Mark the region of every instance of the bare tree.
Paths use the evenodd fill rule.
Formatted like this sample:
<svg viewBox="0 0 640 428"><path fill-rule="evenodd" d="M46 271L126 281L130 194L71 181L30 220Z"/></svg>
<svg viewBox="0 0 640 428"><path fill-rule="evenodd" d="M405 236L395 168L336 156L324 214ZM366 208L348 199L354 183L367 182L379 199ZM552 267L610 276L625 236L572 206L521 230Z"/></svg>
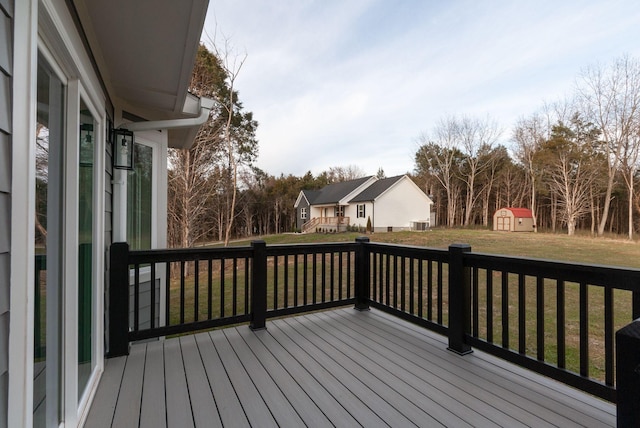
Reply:
<svg viewBox="0 0 640 428"><path fill-rule="evenodd" d="M481 120L464 116L462 119L456 121L457 136L464 155L464 167L462 170L461 178L466 184L467 191L464 212L464 219L463 223L466 227L470 224L474 207L479 196L484 189L479 189L476 195L476 178L491 166L490 159L483 155L491 152L493 146L499 137L501 133L496 122L488 118Z"/></svg>
<svg viewBox="0 0 640 428"><path fill-rule="evenodd" d="M588 118L599 127L603 141L603 148L607 162L607 182L603 207L597 232L599 236L603 235L608 218L613 188L620 165L624 166L629 200L629 238L633 233L633 180L628 180L629 174L635 174L636 167L631 165L633 159L637 159L637 148L631 147L637 144L637 138L633 138L637 131L637 117L640 106L640 66L637 60L624 56L614 61L609 67L598 65L587 68L582 73L577 85L577 91L587 109Z"/></svg>
<svg viewBox="0 0 640 428"><path fill-rule="evenodd" d="M237 113L237 95L234 91L235 82L240 71L246 59L247 55L241 57L232 53L229 43L229 39L225 39L223 49L219 48L215 41L213 45L215 54L221 61L221 67L225 74L225 78L228 89L226 98L220 100L222 108L226 111L226 120L223 130L223 137L226 148L228 172L228 186L225 219L226 226L224 236L224 245L227 246L229 242L233 225L236 215L235 210L238 186L238 168L242 160L241 145L239 140L243 137L233 132L234 115Z"/></svg>
<svg viewBox="0 0 640 428"><path fill-rule="evenodd" d="M504 146L500 145L489 150L484 150L480 153L482 165L486 165L478 176L479 180L479 196L482 202L482 223L485 227L489 225L489 218L491 217L490 208L490 201L494 191L495 184L498 179L500 172L508 166L511 162L507 150ZM495 210L501 207L495 206Z"/></svg>
<svg viewBox="0 0 640 428"><path fill-rule="evenodd" d="M541 178L542 172L537 166L534 160L537 153L547 134L547 129L546 122L543 117L538 114L535 114L528 118L521 118L517 123L514 132L513 139L516 144L516 148L515 153L517 158L523 166L526 172L530 196L530 208L532 213L534 226L534 231L537 231L537 211L536 207L537 187Z"/></svg>
<svg viewBox="0 0 640 428"><path fill-rule="evenodd" d="M327 184L348 181L364 177L367 175L361 168L356 165L348 165L346 166L340 166L330 167L328 171L321 173L321 176L326 176L326 180Z"/></svg>
<svg viewBox="0 0 640 428"><path fill-rule="evenodd" d="M456 222L456 213L461 187L458 177L463 156L459 148L459 130L456 118L452 116L439 121L432 132L431 137L424 134L419 138L420 147L417 152L415 158L417 175L434 176L442 186L445 192L447 200L447 227L453 227Z"/></svg>
<svg viewBox="0 0 640 428"><path fill-rule="evenodd" d="M189 88L190 92L196 95L211 98L216 102L208 121L200 129L192 147L187 150L170 150L169 157L169 234L171 245L191 246L200 239L213 237L216 231L219 239L223 237L226 245L229 241L236 213L239 166L251 163L257 154L257 142L255 138L256 123L250 113L242 112L242 105L233 86L244 59L238 64L217 50L213 53L200 45Z"/></svg>
<svg viewBox="0 0 640 428"><path fill-rule="evenodd" d="M550 139L544 142L536 155L536 161L545 168L545 179L552 193L557 195L561 218L567 226L568 235L574 235L577 222L583 215L589 213L591 199L589 195L592 190L592 185L596 178L595 172L598 166L597 144L599 132L591 123L585 122L577 112L567 125L561 121L552 128L552 134Z"/></svg>

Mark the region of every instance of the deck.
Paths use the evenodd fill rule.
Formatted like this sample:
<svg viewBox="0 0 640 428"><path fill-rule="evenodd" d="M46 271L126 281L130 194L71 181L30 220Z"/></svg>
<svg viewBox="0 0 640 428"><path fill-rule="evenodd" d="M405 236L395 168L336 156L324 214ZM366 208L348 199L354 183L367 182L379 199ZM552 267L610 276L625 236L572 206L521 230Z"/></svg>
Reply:
<svg viewBox="0 0 640 428"><path fill-rule="evenodd" d="M267 330L253 332L245 325L172 339L133 345L129 356L107 360L105 370L85 427L241 427L354 426L377 427L495 426L512 427L527 426L596 427L617 425L614 405L481 352L460 356L447 350L446 338L376 310L358 312L350 307L267 322Z"/></svg>

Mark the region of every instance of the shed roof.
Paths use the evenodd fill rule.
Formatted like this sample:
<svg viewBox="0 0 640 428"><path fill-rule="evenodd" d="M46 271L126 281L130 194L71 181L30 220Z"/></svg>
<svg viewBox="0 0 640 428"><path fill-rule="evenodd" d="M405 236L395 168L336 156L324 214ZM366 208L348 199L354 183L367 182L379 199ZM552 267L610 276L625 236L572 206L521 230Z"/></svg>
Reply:
<svg viewBox="0 0 640 428"><path fill-rule="evenodd" d="M514 208L506 207L498 210L496 211L507 210L511 211L515 218L533 218L532 212L530 209L526 208Z"/></svg>

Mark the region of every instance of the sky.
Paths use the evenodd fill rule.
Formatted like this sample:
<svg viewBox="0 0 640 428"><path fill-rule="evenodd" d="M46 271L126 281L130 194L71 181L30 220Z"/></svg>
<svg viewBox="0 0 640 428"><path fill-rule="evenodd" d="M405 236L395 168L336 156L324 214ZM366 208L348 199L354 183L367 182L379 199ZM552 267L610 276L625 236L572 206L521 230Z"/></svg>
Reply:
<svg viewBox="0 0 640 428"><path fill-rule="evenodd" d="M272 175L303 175L310 170L315 176L331 167L355 165L370 176L382 168L387 177L414 171L414 157L423 136L428 136L440 120L453 115L495 120L502 131L500 142L509 147L513 127L519 118L531 116L545 104L570 96L581 73L586 67L605 66L625 54L640 59L640 1L514 0L210 0L202 41L222 47L226 40L232 58L245 59L234 83L246 111L251 111L258 123L259 156L255 166Z"/></svg>

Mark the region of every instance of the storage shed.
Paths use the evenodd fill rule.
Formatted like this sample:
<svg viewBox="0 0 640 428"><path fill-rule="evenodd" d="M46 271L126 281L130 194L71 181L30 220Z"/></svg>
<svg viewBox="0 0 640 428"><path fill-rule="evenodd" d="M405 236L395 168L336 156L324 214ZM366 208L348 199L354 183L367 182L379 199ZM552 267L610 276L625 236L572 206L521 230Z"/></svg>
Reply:
<svg viewBox="0 0 640 428"><path fill-rule="evenodd" d="M493 230L496 231L523 232L533 232L535 227L534 225L532 211L526 208L501 208L494 213L493 220Z"/></svg>

